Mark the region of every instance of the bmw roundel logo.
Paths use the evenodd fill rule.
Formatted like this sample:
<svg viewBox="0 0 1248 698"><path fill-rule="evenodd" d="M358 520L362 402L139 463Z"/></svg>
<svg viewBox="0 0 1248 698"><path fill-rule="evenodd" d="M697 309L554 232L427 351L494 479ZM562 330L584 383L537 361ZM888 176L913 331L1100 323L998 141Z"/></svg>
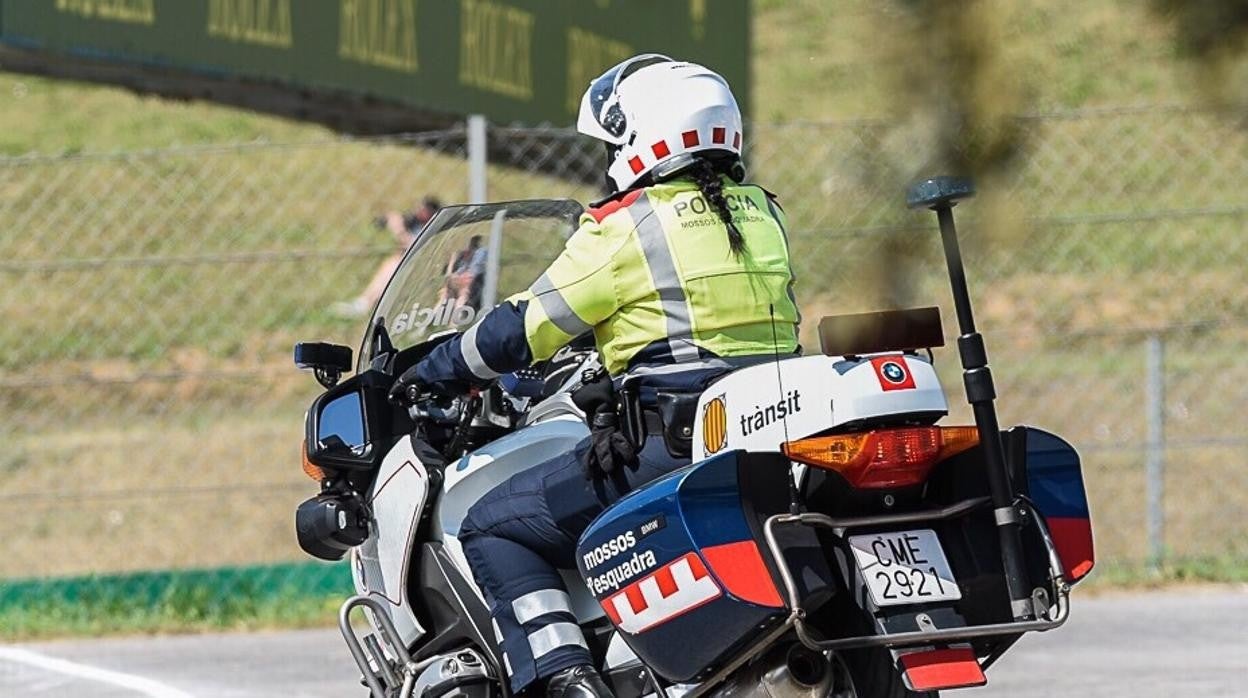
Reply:
<svg viewBox="0 0 1248 698"><path fill-rule="evenodd" d="M883 377L891 383L898 384L905 382L908 377L905 370L899 363L892 361L881 364L881 373Z"/></svg>

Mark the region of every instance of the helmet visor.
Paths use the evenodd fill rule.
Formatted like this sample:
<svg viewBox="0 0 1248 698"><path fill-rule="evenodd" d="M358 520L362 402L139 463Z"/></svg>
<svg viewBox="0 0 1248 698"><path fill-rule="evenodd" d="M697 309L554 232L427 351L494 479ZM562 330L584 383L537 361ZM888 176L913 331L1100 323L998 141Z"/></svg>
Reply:
<svg viewBox="0 0 1248 698"><path fill-rule="evenodd" d="M621 141L627 131L627 119L618 102L617 88L624 79L636 71L649 66L666 62L674 62L672 58L659 54L643 54L626 60L609 69L591 83L583 102L580 121L584 122L586 115L590 117L610 140L617 143Z"/></svg>

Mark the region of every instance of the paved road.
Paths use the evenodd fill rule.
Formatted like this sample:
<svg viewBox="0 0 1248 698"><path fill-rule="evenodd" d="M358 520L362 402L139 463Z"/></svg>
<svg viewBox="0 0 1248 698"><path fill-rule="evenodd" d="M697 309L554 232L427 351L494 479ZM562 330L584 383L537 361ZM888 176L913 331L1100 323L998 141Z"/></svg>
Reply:
<svg viewBox="0 0 1248 698"><path fill-rule="evenodd" d="M953 693L968 698L1036 698L1080 695L1143 698L1181 696L1248 696L1248 588L1076 598L1071 621L1062 630L1025 637L989 674L989 687ZM265 695L319 698L361 695L353 666L335 631L309 631L112 639L0 646L0 696L63 696L183 698L257 698Z"/></svg>

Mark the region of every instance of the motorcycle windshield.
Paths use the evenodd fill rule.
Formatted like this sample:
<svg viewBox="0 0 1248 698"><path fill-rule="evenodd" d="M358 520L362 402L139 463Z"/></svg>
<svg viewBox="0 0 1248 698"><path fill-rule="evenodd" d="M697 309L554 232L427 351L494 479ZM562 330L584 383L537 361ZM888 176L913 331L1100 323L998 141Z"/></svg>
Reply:
<svg viewBox="0 0 1248 698"><path fill-rule="evenodd" d="M441 209L418 234L392 276L372 316L359 357L361 371L369 364L369 338L378 321L384 325L394 346L400 350L417 345L438 334L466 329L495 304L531 285L563 249L583 210L580 204L569 200L527 200L484 204L452 206Z"/></svg>

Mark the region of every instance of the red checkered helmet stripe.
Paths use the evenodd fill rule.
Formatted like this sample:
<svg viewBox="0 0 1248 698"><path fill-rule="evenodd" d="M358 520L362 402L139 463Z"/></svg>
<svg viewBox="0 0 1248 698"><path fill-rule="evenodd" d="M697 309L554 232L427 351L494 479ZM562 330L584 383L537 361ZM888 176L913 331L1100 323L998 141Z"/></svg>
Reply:
<svg viewBox="0 0 1248 698"><path fill-rule="evenodd" d="M730 147L727 140L729 131L728 127L718 126L710 129L710 142L704 140L704 135L697 130L687 130L674 137L656 141L647 148L643 148L627 159L627 163L633 174L640 174L646 170L648 165L652 166L672 155L672 146L668 143L679 143L685 149L693 149L708 144L723 145L739 152L743 136L740 131L732 131L733 137Z"/></svg>

